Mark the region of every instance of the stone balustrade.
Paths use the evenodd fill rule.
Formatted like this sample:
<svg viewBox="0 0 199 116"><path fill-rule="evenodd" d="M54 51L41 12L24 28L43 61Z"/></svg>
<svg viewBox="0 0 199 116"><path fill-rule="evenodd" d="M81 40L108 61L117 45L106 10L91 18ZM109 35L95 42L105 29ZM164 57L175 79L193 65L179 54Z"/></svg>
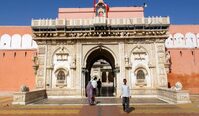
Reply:
<svg viewBox="0 0 199 116"><path fill-rule="evenodd" d="M160 88L156 89L132 89L131 91L131 95L134 97L155 97L160 99L168 103L173 104L182 104L191 103L189 93L187 90L182 90L178 91L166 88Z"/></svg>
<svg viewBox="0 0 199 116"><path fill-rule="evenodd" d="M28 92L20 92L14 93L13 97L13 101L12 104L17 105L24 105L38 101L43 99L47 98L46 91L45 89L40 89L42 90L36 90Z"/></svg>
<svg viewBox="0 0 199 116"><path fill-rule="evenodd" d="M159 98L166 101L170 103L179 104L187 103L191 103L190 99L189 92L185 90L181 90L179 91L173 90L166 88L158 88L158 92L157 93Z"/></svg>
<svg viewBox="0 0 199 116"><path fill-rule="evenodd" d="M99 17L95 17L91 19L54 19L56 20L50 19L46 19L32 20L32 27L53 27L51 28L58 27L74 27L91 26L107 25L110 26L121 26L138 25L169 25L170 23L170 18L168 17L157 17L139 18L113 18Z"/></svg>

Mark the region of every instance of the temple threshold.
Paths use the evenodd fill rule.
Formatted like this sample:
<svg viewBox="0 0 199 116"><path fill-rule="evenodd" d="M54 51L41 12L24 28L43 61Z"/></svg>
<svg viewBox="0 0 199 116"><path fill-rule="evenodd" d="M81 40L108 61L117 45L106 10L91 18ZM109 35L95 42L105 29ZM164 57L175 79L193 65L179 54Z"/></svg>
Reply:
<svg viewBox="0 0 199 116"><path fill-rule="evenodd" d="M46 99L36 102L32 104L28 104L31 105L86 105L88 104L87 99L88 98L73 98L75 99L67 98L49 98L47 99ZM131 98L130 100L130 104L133 105L163 105L168 104L168 103L157 98ZM122 103L122 102L121 98L113 97L97 97L96 99L97 105L121 105Z"/></svg>

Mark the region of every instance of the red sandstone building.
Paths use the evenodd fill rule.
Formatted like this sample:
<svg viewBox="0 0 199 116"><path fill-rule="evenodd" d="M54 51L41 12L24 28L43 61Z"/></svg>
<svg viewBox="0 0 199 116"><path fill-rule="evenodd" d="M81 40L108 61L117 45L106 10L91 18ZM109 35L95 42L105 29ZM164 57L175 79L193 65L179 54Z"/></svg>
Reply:
<svg viewBox="0 0 199 116"><path fill-rule="evenodd" d="M37 45L32 36L32 30L31 26L0 26L0 92L12 93L13 92L19 91L20 86L25 84L31 88L29 89L34 89L35 85L35 74L33 68L33 58L37 53ZM171 61L170 72L168 75L169 86L173 86L178 81L182 83L184 89L190 90L190 94L199 94L199 25L170 25L169 31L170 37L165 41L165 45L167 50L171 57ZM69 18L73 19L80 18L89 18L93 17L93 8L80 8L82 9L74 8L65 9L59 8L58 19ZM118 18L118 13L124 12L119 16L123 18L134 17L144 17L142 11L143 13L143 8L139 7L137 8L118 7L114 8L110 8L109 17L114 18Z"/></svg>

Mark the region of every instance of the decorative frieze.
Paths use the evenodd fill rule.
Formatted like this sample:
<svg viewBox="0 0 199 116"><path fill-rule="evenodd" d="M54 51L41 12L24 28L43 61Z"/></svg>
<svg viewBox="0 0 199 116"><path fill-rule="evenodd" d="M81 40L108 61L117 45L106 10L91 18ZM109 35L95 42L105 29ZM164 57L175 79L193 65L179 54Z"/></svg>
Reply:
<svg viewBox="0 0 199 116"><path fill-rule="evenodd" d="M141 18L133 18L111 19L104 17L95 17L92 19L69 19L63 20L65 19L47 20L33 20L32 22L32 26L34 37L34 39L39 42L37 43L40 45L44 44L45 42L39 40L51 40L55 39L58 40L61 38L66 40L69 39L75 40L79 39L98 38L103 38L118 37L119 39L124 38L144 38L148 37L150 38L157 37L161 38L156 40L158 42L164 42L165 40L160 39L163 37L168 36L167 33L169 25L169 17L163 17ZM51 41L46 41L47 43ZM84 20L89 20L87 21Z"/></svg>
<svg viewBox="0 0 199 116"><path fill-rule="evenodd" d="M133 37L131 38L137 37L135 38L141 37L139 38L148 37L154 37L159 36L159 37L167 35L165 30L156 30L152 31L142 30L109 30L92 30L84 31L86 30L78 31L63 31L65 30L57 32L56 31L40 32L35 31L34 33L35 39L43 39L47 37L50 39L54 38L55 40L57 36L58 37L63 37L65 39L78 39L92 37L96 38L107 37ZM158 39L156 42L165 42L160 39ZM44 44L41 42L37 43L40 44Z"/></svg>

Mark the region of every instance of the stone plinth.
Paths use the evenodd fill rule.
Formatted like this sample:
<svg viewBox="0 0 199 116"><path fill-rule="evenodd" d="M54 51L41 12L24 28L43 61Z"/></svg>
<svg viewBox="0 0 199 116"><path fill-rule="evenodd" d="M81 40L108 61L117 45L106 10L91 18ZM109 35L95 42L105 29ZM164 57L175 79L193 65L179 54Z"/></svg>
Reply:
<svg viewBox="0 0 199 116"><path fill-rule="evenodd" d="M158 97L162 99L163 100L164 100L170 103L179 104L187 103L191 103L190 99L189 92L185 90L181 90L179 91L173 90L166 88L159 88L158 91Z"/></svg>
<svg viewBox="0 0 199 116"><path fill-rule="evenodd" d="M17 105L27 105L27 104L35 102L43 99L47 98L46 94L46 90L44 89L40 89L42 90L36 90L28 92L20 92L14 93L13 97L13 101L12 104Z"/></svg>

